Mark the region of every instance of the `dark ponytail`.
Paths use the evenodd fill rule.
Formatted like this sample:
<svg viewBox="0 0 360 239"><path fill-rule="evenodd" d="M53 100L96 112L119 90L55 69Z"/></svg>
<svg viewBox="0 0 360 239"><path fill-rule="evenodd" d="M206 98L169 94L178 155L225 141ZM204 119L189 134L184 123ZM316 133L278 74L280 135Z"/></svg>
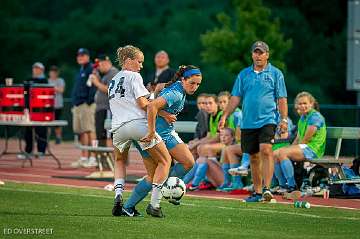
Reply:
<svg viewBox="0 0 360 239"><path fill-rule="evenodd" d="M177 81L182 80L184 72L185 72L192 69L199 69L199 68L192 65L186 65L188 66L182 65L180 65L178 70L170 81L165 84L165 88L168 87Z"/></svg>

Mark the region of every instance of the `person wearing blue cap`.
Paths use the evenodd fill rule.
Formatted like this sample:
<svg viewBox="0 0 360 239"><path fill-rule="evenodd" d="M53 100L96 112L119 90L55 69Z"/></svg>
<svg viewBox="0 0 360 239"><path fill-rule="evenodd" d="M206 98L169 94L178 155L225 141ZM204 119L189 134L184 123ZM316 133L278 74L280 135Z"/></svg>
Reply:
<svg viewBox="0 0 360 239"><path fill-rule="evenodd" d="M274 141L275 131L277 127L283 132L287 132L288 122L287 93L285 85L283 73L277 68L268 62L269 56L269 47L264 41L256 41L251 48L253 64L240 72L233 87L231 99L219 123L219 127L224 127L226 119L242 101L243 119L241 129L241 146L244 153L250 154L250 162L253 182L254 184L254 193L244 201L247 202L258 202L263 200L270 201L273 197L270 191L270 186L274 171L274 161L272 147ZM276 117L278 111L280 114L280 123L277 124Z"/></svg>
<svg viewBox="0 0 360 239"><path fill-rule="evenodd" d="M76 76L73 88L72 95L72 101L73 109L72 107L73 119L73 131L80 136L80 141L82 145L90 145L92 141L96 139L95 130L95 107L94 98L97 88L93 85L88 86L87 83L89 77L92 73L93 69L92 65L90 61L90 55L89 51L85 48L80 48L77 52L77 62L80 66L80 69ZM72 163L71 166L75 168L82 167L92 167L97 166L96 158L87 151L82 150L80 159Z"/></svg>

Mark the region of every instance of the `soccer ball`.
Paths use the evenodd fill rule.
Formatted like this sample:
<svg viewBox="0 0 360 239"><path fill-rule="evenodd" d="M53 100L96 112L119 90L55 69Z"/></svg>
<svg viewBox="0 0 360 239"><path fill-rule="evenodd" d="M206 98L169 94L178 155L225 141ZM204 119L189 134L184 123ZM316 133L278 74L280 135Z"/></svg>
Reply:
<svg viewBox="0 0 360 239"><path fill-rule="evenodd" d="M186 186L184 182L179 178L175 177L169 177L165 183L163 185L161 192L164 198L168 200L171 199L180 200L184 195L186 191Z"/></svg>

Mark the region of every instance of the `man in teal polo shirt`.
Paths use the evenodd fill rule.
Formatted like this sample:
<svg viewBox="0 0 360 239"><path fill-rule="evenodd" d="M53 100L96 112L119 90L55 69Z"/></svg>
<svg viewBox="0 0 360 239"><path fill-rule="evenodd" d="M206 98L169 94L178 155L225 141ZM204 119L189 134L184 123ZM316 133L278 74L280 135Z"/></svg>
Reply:
<svg viewBox="0 0 360 239"><path fill-rule="evenodd" d="M233 87L231 99L219 123L220 128L224 127L226 119L242 101L243 119L241 130L241 144L243 152L250 154L251 162L252 179L254 184L254 193L244 201L248 202L258 202L264 200L269 201L273 198L269 188L273 177L274 167L272 145L276 128L277 126L283 132L287 132L287 119L288 113L286 88L282 72L277 68L268 62L269 56L269 47L264 41L256 41L252 46L251 50L253 63L252 65L242 70L237 77ZM280 123L276 126L276 112L279 111L281 118Z"/></svg>

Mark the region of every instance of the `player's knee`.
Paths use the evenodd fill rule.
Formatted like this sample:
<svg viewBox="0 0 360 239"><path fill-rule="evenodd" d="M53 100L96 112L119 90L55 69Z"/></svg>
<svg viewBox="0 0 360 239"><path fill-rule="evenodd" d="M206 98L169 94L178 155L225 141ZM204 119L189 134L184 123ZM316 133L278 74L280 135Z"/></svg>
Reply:
<svg viewBox="0 0 360 239"><path fill-rule="evenodd" d="M279 149L278 153L276 155L277 161L279 161L279 162L287 158L288 157L287 152L285 149Z"/></svg>
<svg viewBox="0 0 360 239"><path fill-rule="evenodd" d="M125 161L127 158L127 154L125 152L121 153L120 151L116 149L115 152L115 161Z"/></svg>
<svg viewBox="0 0 360 239"><path fill-rule="evenodd" d="M273 157L275 162L279 162L279 150L277 150L273 152Z"/></svg>
<svg viewBox="0 0 360 239"><path fill-rule="evenodd" d="M211 147L207 144L199 146L198 151L199 156L208 156L209 153L211 153Z"/></svg>
<svg viewBox="0 0 360 239"><path fill-rule="evenodd" d="M273 155L273 151L272 151L271 147L264 147L262 148L261 149L261 154L265 157L269 157Z"/></svg>
<svg viewBox="0 0 360 239"><path fill-rule="evenodd" d="M203 145L199 145L198 147L197 145L197 154L200 155L204 152L202 152L203 150Z"/></svg>

